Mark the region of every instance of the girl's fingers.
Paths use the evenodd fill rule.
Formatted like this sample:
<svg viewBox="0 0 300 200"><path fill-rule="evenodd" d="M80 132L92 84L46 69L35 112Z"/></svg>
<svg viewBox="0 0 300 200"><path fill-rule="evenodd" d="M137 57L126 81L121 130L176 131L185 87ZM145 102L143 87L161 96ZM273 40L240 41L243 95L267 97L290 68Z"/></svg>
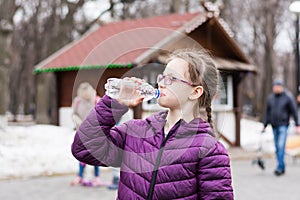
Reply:
<svg viewBox="0 0 300 200"><path fill-rule="evenodd" d="M134 107L141 103L143 101L144 97L138 97L140 98L130 99L125 100L127 99L117 99L118 102L128 107Z"/></svg>

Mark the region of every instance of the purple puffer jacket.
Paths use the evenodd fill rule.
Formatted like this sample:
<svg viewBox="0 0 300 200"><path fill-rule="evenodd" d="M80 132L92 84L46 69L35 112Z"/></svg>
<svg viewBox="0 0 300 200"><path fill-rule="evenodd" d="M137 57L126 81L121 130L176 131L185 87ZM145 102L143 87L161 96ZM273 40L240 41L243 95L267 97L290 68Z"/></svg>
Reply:
<svg viewBox="0 0 300 200"><path fill-rule="evenodd" d="M169 199L233 199L233 191L231 183L230 161L228 155L224 146L215 139L208 123L200 119L195 119L188 123L183 120L179 120L165 137L163 129L166 121L167 111L160 112L151 116L144 120L131 120L119 126L114 125L127 110L127 108L116 101L105 95L81 125L76 134L72 147L72 153L78 160L93 165L121 167L120 181L118 192L118 199L130 200L133 199L156 199L160 200Z"/></svg>

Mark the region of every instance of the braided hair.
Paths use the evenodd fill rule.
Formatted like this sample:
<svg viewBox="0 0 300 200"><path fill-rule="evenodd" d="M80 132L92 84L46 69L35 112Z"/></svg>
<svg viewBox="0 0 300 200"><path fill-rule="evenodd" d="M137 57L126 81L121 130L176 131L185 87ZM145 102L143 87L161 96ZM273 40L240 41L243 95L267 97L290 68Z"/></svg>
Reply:
<svg viewBox="0 0 300 200"><path fill-rule="evenodd" d="M212 117L212 113L211 102L217 91L219 80L219 72L215 63L209 53L203 49L180 49L172 52L171 58L177 57L183 59L188 63L190 78L193 84L197 85L201 85L203 87L204 91L199 99L197 104L198 108L195 108L196 113L194 113L195 117L201 115L201 110L205 109L206 114L207 118L207 121L210 125L212 129L214 129Z"/></svg>

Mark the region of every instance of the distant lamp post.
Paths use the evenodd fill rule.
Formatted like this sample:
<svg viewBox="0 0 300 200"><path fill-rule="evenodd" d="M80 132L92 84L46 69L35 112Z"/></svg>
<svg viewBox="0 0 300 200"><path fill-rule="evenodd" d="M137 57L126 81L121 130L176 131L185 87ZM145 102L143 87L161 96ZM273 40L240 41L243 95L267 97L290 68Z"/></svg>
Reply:
<svg viewBox="0 0 300 200"><path fill-rule="evenodd" d="M289 9L291 12L296 14L295 31L295 40L296 46L295 50L296 50L295 54L296 68L296 78L297 82L296 89L296 94L299 95L300 93L300 68L299 45L299 24L300 6L300 0L295 0L290 4Z"/></svg>

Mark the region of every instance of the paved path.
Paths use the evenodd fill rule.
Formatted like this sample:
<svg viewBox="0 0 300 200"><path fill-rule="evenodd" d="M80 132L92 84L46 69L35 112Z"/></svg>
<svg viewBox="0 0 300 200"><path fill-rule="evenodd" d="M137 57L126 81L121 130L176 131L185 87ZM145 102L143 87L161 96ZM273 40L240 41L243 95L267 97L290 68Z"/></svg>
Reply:
<svg viewBox="0 0 300 200"><path fill-rule="evenodd" d="M297 164L292 162L291 158L287 158L286 174L282 176L278 177L273 174L275 167L275 159L269 158L265 160L266 168L264 171L259 168L258 165L252 165L252 160L240 160L232 161L232 173L233 183L235 194L235 199L240 200L300 200L299 186L300 188L300 163L299 159Z"/></svg>
<svg viewBox="0 0 300 200"><path fill-rule="evenodd" d="M20 180L10 180L0 181L0 199L3 200L115 200L117 192L116 190L109 190L105 187L85 187L77 185L78 186L71 186L70 183L75 177L70 175L64 175L66 176L43 177L39 177L30 179ZM101 177L103 181L109 181L111 178L111 173L107 171L101 172Z"/></svg>
<svg viewBox="0 0 300 200"><path fill-rule="evenodd" d="M266 170L262 171L257 165L252 165L252 161L249 157L248 159L232 160L232 167L233 185L235 193L235 199L240 200L280 200L284 199L295 200L300 200L299 190L300 184L300 162L298 159L298 163L293 163L291 159L287 158L286 175L279 177L274 176L273 172L275 165L273 158L268 158L265 160L266 164ZM113 200L116 196L116 191L110 191L104 187L100 188L87 188L79 186L70 186L69 183L75 177L66 175L65 176L47 177L42 177L23 180L6 180L0 181L0 199L3 200ZM111 174L109 171L105 171L101 174L102 180L107 181L111 179Z"/></svg>

